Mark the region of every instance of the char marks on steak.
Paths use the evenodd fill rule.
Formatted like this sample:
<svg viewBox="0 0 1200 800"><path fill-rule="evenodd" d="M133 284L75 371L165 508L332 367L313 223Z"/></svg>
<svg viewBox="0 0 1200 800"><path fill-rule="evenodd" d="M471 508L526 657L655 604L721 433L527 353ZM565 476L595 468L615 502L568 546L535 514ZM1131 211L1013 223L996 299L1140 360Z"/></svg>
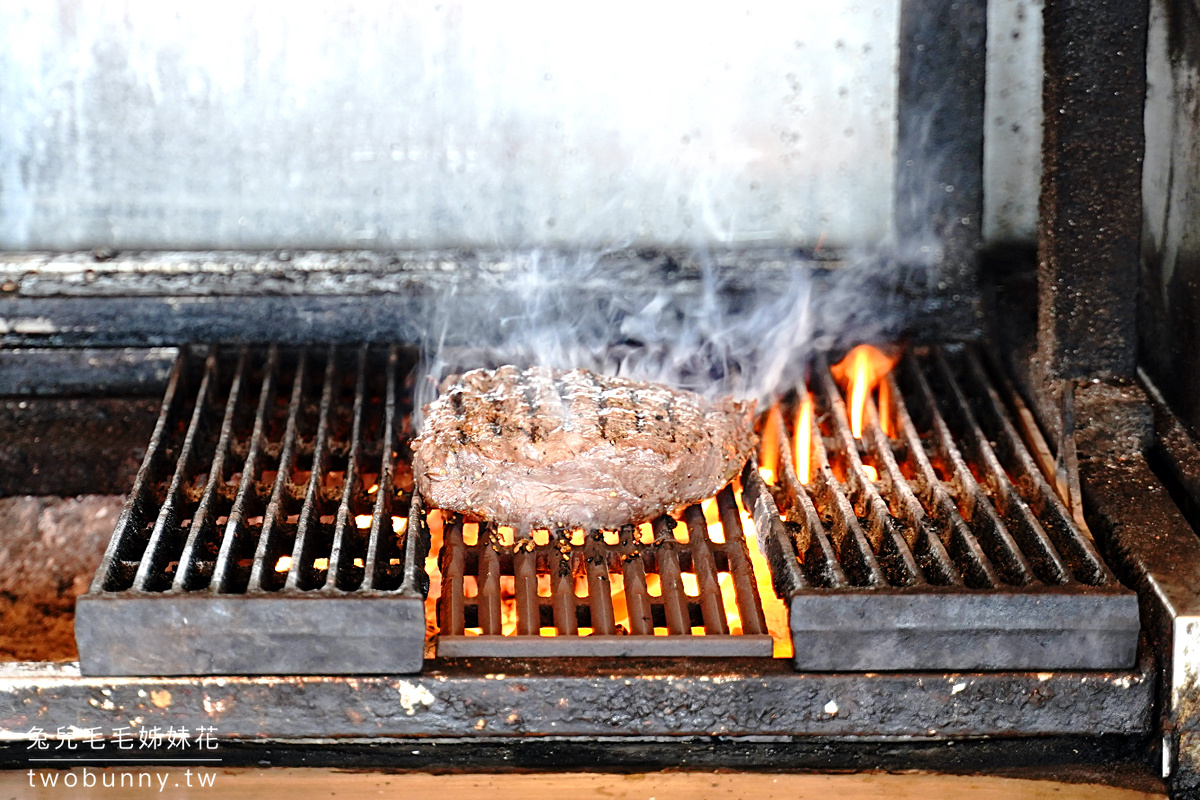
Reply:
<svg viewBox="0 0 1200 800"><path fill-rule="evenodd" d="M753 402L709 401L699 395L654 384L601 375L580 369L565 371L507 366L494 370L477 369L445 380L438 398L426 408L422 434L413 442L415 482L430 504L524 530L543 527L608 529L652 519L677 507L711 497L736 475L753 450Z"/></svg>

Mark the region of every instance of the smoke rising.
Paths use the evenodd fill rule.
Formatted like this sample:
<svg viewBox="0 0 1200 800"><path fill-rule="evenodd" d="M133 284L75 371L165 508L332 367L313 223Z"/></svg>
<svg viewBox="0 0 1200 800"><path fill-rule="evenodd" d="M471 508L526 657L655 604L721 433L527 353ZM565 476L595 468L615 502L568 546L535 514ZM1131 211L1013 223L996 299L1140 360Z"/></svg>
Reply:
<svg viewBox="0 0 1200 800"><path fill-rule="evenodd" d="M708 397L729 396L766 400L802 383L812 353L894 338L904 325L902 310L883 301L895 294L906 273L888 258L864 253L846 255L835 261L799 251L770 250L715 251L695 249L681 256L625 251L528 251L512 254L479 273L458 276L433 301L418 384L418 408L435 398L437 385L449 375L478 367L542 365L562 369L578 368L695 391Z"/></svg>

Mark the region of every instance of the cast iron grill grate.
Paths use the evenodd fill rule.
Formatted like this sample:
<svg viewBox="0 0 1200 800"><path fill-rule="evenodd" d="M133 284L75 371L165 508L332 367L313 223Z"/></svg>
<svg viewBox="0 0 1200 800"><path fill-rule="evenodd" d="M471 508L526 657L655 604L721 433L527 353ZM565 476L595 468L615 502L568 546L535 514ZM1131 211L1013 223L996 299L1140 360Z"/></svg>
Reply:
<svg viewBox="0 0 1200 800"><path fill-rule="evenodd" d="M642 526L627 525L615 531L544 530L521 533L451 514L445 519L439 561L443 589L438 604L439 656L771 656L772 648L732 484L707 503L714 506L719 523L712 528L701 505L688 506L677 518L665 515Z"/></svg>
<svg viewBox="0 0 1200 800"><path fill-rule="evenodd" d="M409 432L411 404L399 383L411 372L412 356L396 348L328 348L320 350L275 348L185 349L172 372L160 417L134 487L90 591L78 602L76 626L82 669L89 674L277 674L407 672L421 669L425 632L423 598L429 584L423 564L429 543L420 524L409 526L409 515L421 516L403 454Z"/></svg>
<svg viewBox="0 0 1200 800"><path fill-rule="evenodd" d="M815 363L809 386L813 402L807 484L798 479L791 442L795 442L798 398L790 398L784 419L796 420L787 436L779 438L778 473L769 491L755 469L743 473L747 502L766 548L777 593L787 601L798 670L1126 668L1134 663L1139 626L1136 597L1121 586L1047 481L1013 421L1023 410L1012 388L969 347L915 349L879 386L886 433L876 403L868 396L860 439L852 435L845 402L826 362Z"/></svg>

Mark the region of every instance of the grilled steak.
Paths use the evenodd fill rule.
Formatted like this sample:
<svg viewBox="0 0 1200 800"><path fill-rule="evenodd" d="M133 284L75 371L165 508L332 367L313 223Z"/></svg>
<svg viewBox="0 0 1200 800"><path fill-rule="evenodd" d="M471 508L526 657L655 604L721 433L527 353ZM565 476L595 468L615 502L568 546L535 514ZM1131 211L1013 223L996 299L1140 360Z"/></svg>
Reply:
<svg viewBox="0 0 1200 800"><path fill-rule="evenodd" d="M543 527L608 529L649 520L676 507L712 496L735 476L751 453L753 402L710 402L695 393L578 370L567 371L506 366L496 370L476 370L445 380L439 398L427 407L423 430L413 444L415 480L424 497L434 506L472 514L492 522L524 529Z"/></svg>

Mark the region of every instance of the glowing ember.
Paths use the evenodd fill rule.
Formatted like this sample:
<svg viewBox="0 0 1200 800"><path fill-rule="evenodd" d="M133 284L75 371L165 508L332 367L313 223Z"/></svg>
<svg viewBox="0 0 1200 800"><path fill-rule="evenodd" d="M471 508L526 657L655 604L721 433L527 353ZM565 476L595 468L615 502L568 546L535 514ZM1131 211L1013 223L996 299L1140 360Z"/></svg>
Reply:
<svg viewBox="0 0 1200 800"><path fill-rule="evenodd" d="M862 469L870 481L878 481L878 474L877 470L873 467L869 465L863 465Z"/></svg>
<svg viewBox="0 0 1200 800"><path fill-rule="evenodd" d="M356 527L360 529L367 529L371 527L372 516L368 514L361 514L354 517Z"/></svg>
<svg viewBox="0 0 1200 800"><path fill-rule="evenodd" d="M515 587L515 577L502 574L499 579L501 598L501 635L509 636L515 634L517 629L517 611L515 599L516 594Z"/></svg>
<svg viewBox="0 0 1200 800"><path fill-rule="evenodd" d="M314 562L313 566L315 570L320 571L328 569L328 558L316 558Z"/></svg>
<svg viewBox="0 0 1200 800"><path fill-rule="evenodd" d="M880 381L891 369L896 359L869 345L859 345L849 352L844 359L832 368L833 375L838 381L848 386L848 400L852 434L857 439L861 439L866 406L869 395Z"/></svg>
<svg viewBox="0 0 1200 800"><path fill-rule="evenodd" d="M783 427L782 416L777 402L770 407L762 431L761 462L759 470L761 477L768 483L775 484L778 471L778 466L780 443Z"/></svg>
<svg viewBox="0 0 1200 800"><path fill-rule="evenodd" d="M366 490L368 495L373 495L377 493L379 489L378 484L374 484Z"/></svg>
<svg viewBox="0 0 1200 800"><path fill-rule="evenodd" d="M811 480L811 460L813 417L813 403L812 396L805 391L798 411L795 426L795 445L793 455L794 464L798 480L803 484L808 484Z"/></svg>
<svg viewBox="0 0 1200 800"><path fill-rule="evenodd" d="M290 570L292 563L292 558L288 555L280 556L275 566L275 571L281 573L285 573Z"/></svg>

